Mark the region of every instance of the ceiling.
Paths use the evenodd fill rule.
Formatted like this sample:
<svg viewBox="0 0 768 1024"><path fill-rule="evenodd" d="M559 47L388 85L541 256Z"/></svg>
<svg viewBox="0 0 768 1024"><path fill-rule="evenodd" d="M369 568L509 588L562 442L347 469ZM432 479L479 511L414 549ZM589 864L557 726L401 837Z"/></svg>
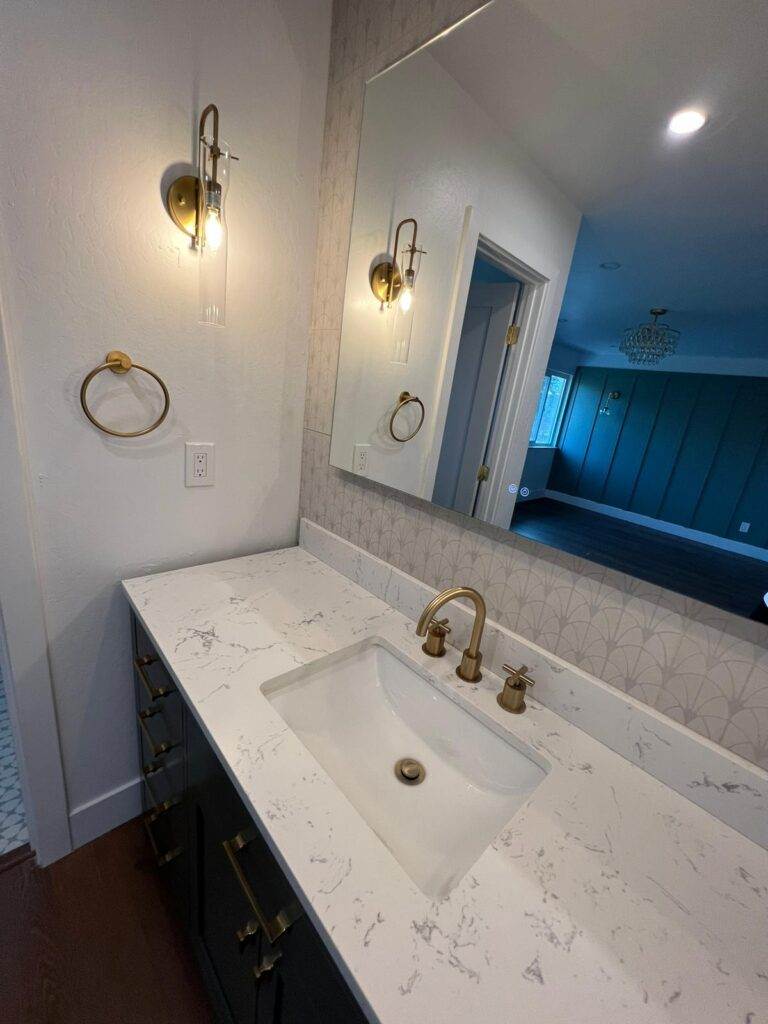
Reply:
<svg viewBox="0 0 768 1024"><path fill-rule="evenodd" d="M496 0L495 4L434 44L431 53L584 214L557 334L560 341L595 353L615 348L624 328L647 319L650 306L668 307L667 321L682 332L678 350L685 357L726 355L736 359L768 358L768 4L763 0L609 0ZM670 114L685 106L706 110L709 121L697 135L675 139L665 131ZM620 262L616 271L599 268L602 262Z"/></svg>

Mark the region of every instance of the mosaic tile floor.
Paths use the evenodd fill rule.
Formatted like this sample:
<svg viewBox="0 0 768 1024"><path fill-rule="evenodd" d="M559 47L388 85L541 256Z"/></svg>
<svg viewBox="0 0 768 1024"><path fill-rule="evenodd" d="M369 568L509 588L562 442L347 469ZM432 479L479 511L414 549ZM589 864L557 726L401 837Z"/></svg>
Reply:
<svg viewBox="0 0 768 1024"><path fill-rule="evenodd" d="M6 697L1 678L0 681L0 856L28 842L28 835L10 721L8 714Z"/></svg>

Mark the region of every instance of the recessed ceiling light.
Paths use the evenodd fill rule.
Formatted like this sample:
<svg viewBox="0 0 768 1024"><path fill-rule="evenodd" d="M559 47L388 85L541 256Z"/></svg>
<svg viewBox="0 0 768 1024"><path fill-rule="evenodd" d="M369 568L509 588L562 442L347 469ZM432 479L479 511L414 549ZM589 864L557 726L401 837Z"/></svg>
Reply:
<svg viewBox="0 0 768 1024"><path fill-rule="evenodd" d="M601 269L610 270L616 270L620 268L621 264L615 261L607 261L599 264Z"/></svg>
<svg viewBox="0 0 768 1024"><path fill-rule="evenodd" d="M697 131L706 123L706 116L699 111L691 109L687 109L676 112L671 118L668 125L668 129L672 134L679 135L687 135Z"/></svg>

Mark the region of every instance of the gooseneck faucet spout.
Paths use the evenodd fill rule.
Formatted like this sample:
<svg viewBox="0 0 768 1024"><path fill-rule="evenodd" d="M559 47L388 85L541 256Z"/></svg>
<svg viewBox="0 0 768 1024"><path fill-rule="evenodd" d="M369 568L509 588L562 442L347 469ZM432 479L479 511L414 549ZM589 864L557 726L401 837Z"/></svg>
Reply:
<svg viewBox="0 0 768 1024"><path fill-rule="evenodd" d="M466 597L473 602L475 610L475 618L469 645L463 653L461 662L455 671L461 679L470 682L478 682L482 677L480 670L482 659L480 644L486 618L486 607L484 599L475 589L468 587L453 587L443 591L429 602L422 613L417 625L416 635L421 637L426 636L429 624L444 605L457 598Z"/></svg>

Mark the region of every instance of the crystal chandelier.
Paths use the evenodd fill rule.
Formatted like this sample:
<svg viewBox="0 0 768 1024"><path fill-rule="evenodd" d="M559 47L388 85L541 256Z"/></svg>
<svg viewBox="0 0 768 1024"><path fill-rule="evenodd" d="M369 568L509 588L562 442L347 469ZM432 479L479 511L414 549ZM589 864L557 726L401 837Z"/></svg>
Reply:
<svg viewBox="0 0 768 1024"><path fill-rule="evenodd" d="M654 321L625 330L623 339L619 345L619 350L626 355L630 364L655 365L662 359L675 353L680 332L671 328L666 324L658 322L658 318L668 311L664 308L654 307L650 311Z"/></svg>

